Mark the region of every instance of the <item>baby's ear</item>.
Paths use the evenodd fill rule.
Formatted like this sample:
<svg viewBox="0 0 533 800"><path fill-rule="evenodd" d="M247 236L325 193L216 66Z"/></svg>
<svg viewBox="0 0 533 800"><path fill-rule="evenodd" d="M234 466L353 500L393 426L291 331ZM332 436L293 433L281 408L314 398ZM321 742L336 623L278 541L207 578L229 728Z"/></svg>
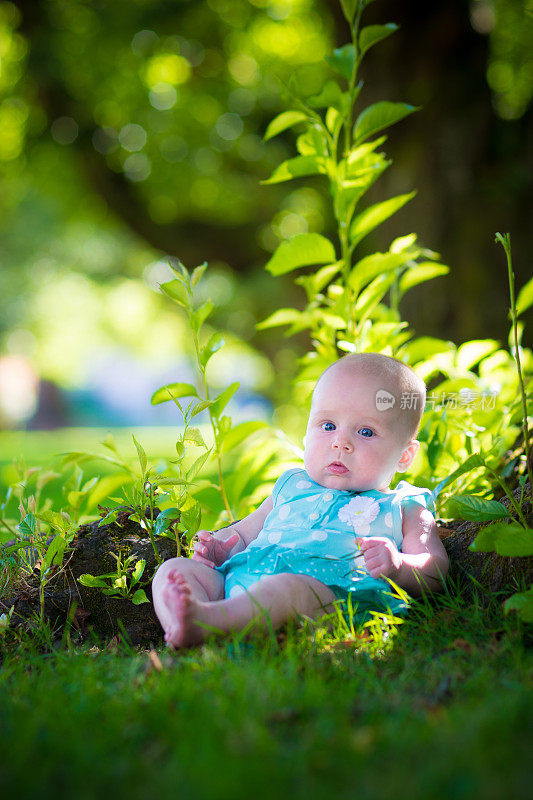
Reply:
<svg viewBox="0 0 533 800"><path fill-rule="evenodd" d="M420 443L418 440L412 439L404 450L400 459L397 466L397 471L401 472L405 472L411 465L420 447Z"/></svg>

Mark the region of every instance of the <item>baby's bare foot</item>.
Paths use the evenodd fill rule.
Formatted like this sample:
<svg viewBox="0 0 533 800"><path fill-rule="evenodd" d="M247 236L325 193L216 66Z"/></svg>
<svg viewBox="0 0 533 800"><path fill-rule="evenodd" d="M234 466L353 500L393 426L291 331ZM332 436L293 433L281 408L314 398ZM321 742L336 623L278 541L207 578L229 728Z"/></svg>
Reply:
<svg viewBox="0 0 533 800"><path fill-rule="evenodd" d="M205 631L194 622L199 619L200 604L193 598L190 587L184 576L175 570L168 573L167 584L163 590L163 598L171 621L165 628L165 639L168 647L175 648L189 646L203 641L205 637Z"/></svg>

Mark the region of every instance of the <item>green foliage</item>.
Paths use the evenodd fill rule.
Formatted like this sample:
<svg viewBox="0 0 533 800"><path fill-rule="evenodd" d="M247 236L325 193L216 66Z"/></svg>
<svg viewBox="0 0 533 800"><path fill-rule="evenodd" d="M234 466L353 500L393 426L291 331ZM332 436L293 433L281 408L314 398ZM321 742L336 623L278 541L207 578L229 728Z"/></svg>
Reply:
<svg viewBox="0 0 533 800"><path fill-rule="evenodd" d="M232 383L216 396L212 396L208 381L207 370L210 359L224 346L224 340L220 333L207 331L204 326L214 308L213 302L209 300L197 305L195 291L205 272L208 264L203 264L189 273L185 266L179 262L177 266L171 265L177 277L161 286L162 291L185 311L193 341L199 382L198 388L190 383L173 383L156 390L150 399L153 405L173 400L183 418L184 428L176 443L177 458L172 462L177 466L178 478L172 496L181 512L182 522L184 517L188 520L187 533L189 542L199 528L200 520L200 506L193 497L191 489L197 481L199 475L212 455L215 460L218 479L216 483L202 483L201 490L212 488L220 493L224 508L224 519L230 522L235 518L228 496L222 461L224 451L242 445L252 435L265 426L260 422L245 422L233 427L231 418L226 412L226 408L239 387L239 383ZM208 447L199 429L191 426L191 421L206 410L209 416L213 439L213 447ZM204 450L191 465L185 467L186 443ZM179 401L186 397L194 398L185 406Z"/></svg>
<svg viewBox="0 0 533 800"><path fill-rule="evenodd" d="M124 559L122 554L109 553L116 561L116 567L114 571L97 576L86 574L81 575L78 580L83 586L100 589L104 595L130 600L133 604L138 605L149 602L144 589L139 587L135 588L140 582L147 562L143 559L136 560L134 555Z"/></svg>
<svg viewBox="0 0 533 800"><path fill-rule="evenodd" d="M359 101L363 83L358 80L358 70L367 51L396 30L395 24L361 27L361 16L365 3L355 2L342 6L351 28L352 42L335 50L325 61L339 77L329 80L318 95L304 99L292 95L295 107L279 114L268 127L264 138L269 139L294 126L300 130L296 143L298 155L283 162L265 183L269 184L309 175L322 175L327 182L337 231L337 243L317 233L300 234L281 243L266 267L275 276L311 265L320 266L315 274L297 278L308 296L305 310L279 309L260 325L260 330L289 324L288 336L307 329L316 351L303 359L302 380L315 377L342 352L386 349L394 355L409 337L400 316L398 304L404 294L418 284L449 272L445 265L437 263L439 255L418 245L415 234L395 239L387 252L357 257L356 250L365 237L392 216L414 197L414 192L403 194L361 209L365 195L392 162L379 149L387 137L378 135L416 110L412 105L381 100L361 109Z"/></svg>

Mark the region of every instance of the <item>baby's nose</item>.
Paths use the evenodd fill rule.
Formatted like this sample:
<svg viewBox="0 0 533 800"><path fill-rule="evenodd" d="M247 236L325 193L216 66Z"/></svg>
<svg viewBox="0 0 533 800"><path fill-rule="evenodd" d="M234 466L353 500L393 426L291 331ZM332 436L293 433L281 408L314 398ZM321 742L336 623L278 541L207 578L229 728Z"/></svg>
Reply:
<svg viewBox="0 0 533 800"><path fill-rule="evenodd" d="M352 444L348 436L346 436L343 432L339 431L333 442L334 449L336 448L348 451L352 451Z"/></svg>

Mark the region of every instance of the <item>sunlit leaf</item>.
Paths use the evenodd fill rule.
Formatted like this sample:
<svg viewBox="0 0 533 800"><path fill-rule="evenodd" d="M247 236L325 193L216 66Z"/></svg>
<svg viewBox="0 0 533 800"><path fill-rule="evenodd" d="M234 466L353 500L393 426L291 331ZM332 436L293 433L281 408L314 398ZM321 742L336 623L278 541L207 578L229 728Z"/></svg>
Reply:
<svg viewBox="0 0 533 800"><path fill-rule="evenodd" d="M525 311L533 304L533 277L520 289L516 302L516 310L518 315L522 314Z"/></svg>
<svg viewBox="0 0 533 800"><path fill-rule="evenodd" d="M237 447L250 436L258 431L268 427L266 423L259 421L251 420L239 424L233 427L224 437L222 449L227 452Z"/></svg>
<svg viewBox="0 0 533 800"><path fill-rule="evenodd" d="M385 128L401 120L418 109L411 105L403 103L394 103L386 101L380 101L367 108L360 114L355 123L354 128L354 140L357 144L374 135Z"/></svg>
<svg viewBox="0 0 533 800"><path fill-rule="evenodd" d="M497 501L487 499L471 495L453 495L448 500L447 507L452 517L462 519L476 521L487 521L506 518L510 515L503 504Z"/></svg>
<svg viewBox="0 0 533 800"><path fill-rule="evenodd" d="M395 269L406 261L406 255L402 253L394 254L396 253L375 253L362 259L356 263L349 276L349 284L355 291L359 291L359 289L377 276Z"/></svg>
<svg viewBox="0 0 533 800"><path fill-rule="evenodd" d="M279 165L271 176L271 177L261 182L266 185L278 183L290 180L294 178L316 174L326 174L326 167L322 160L312 155L306 155L296 157L288 160Z"/></svg>
<svg viewBox="0 0 533 800"><path fill-rule="evenodd" d="M356 245L370 232L400 209L416 195L416 191L407 194L403 194L372 206L366 209L354 219L350 228L350 237L352 245Z"/></svg>
<svg viewBox="0 0 533 800"><path fill-rule="evenodd" d="M432 491L433 499L436 500L441 491L450 483L462 475L474 469L485 466L485 460L480 454L475 453L464 462L446 478L441 481Z"/></svg>
<svg viewBox="0 0 533 800"><path fill-rule="evenodd" d="M140 444L136 439L134 435L132 434L133 441L135 445L138 455L140 465L142 474L144 475L146 471L147 463L147 459L146 454L143 448Z"/></svg>
<svg viewBox="0 0 533 800"><path fill-rule="evenodd" d="M359 46L362 56L373 46L398 30L398 26L394 23L387 23L383 25L370 25L361 30L359 38Z"/></svg>
<svg viewBox="0 0 533 800"><path fill-rule="evenodd" d="M456 360L457 366L462 373L469 370L480 361L498 349L500 345L496 340L486 339L488 340L473 340L466 342L459 347L457 351Z"/></svg>
<svg viewBox="0 0 533 800"><path fill-rule="evenodd" d="M365 315L369 312L371 308L376 306L385 295L396 278L395 272L386 274L379 275L362 291L357 300L356 305L356 309L361 315Z"/></svg>
<svg viewBox="0 0 533 800"><path fill-rule="evenodd" d="M184 441L192 443L198 446L205 446L205 442L201 433L199 429L195 427L189 427L184 434Z"/></svg>
<svg viewBox="0 0 533 800"><path fill-rule="evenodd" d="M191 286L194 288L201 279L206 270L208 265L205 261L203 264L195 268L192 273L191 280Z"/></svg>
<svg viewBox="0 0 533 800"><path fill-rule="evenodd" d="M169 297L185 308L190 307L190 299L187 290L181 281L177 279L173 279L173 280L160 284L160 289Z"/></svg>
<svg viewBox="0 0 533 800"><path fill-rule="evenodd" d="M209 458L211 454L211 450L210 450L198 457L187 472L186 476L188 481L193 481L198 474Z"/></svg>
<svg viewBox="0 0 533 800"><path fill-rule="evenodd" d="M87 587L94 588L103 588L107 586L107 584L103 576L94 576L90 574L83 574L78 577L78 582Z"/></svg>
<svg viewBox="0 0 533 800"><path fill-rule="evenodd" d="M292 323L299 320L302 314L298 309L287 308L277 310L265 320L257 324L257 329L260 330L275 327Z"/></svg>
<svg viewBox="0 0 533 800"><path fill-rule="evenodd" d="M225 343L225 341L221 334L215 332L210 338L207 344L201 348L199 361L204 368L209 360L216 352L222 348Z"/></svg>
<svg viewBox="0 0 533 800"><path fill-rule="evenodd" d="M449 267L445 265L432 262L424 262L410 268L401 276L399 284L400 295L405 294L408 290L421 283L449 273Z"/></svg>
<svg viewBox="0 0 533 800"><path fill-rule="evenodd" d="M211 300L207 300L192 313L192 320L196 331L199 331L201 327L205 321L210 315L215 307L213 302Z"/></svg>
<svg viewBox="0 0 533 800"><path fill-rule="evenodd" d="M146 595L145 590L141 589L137 589L131 598L132 603L135 605L139 605L143 603L149 603L150 601Z"/></svg>
<svg viewBox="0 0 533 800"><path fill-rule="evenodd" d="M234 382L227 387L224 391L213 400L211 402L211 406L212 414L218 417L222 412L228 403L235 394L239 388L239 382Z"/></svg>
<svg viewBox="0 0 533 800"><path fill-rule="evenodd" d="M303 112L291 110L289 111L284 111L273 119L268 126L263 139L266 141L274 137L283 131L301 122L307 121L308 117Z"/></svg>
<svg viewBox="0 0 533 800"><path fill-rule="evenodd" d="M191 419L210 407L212 402L209 400L204 400L196 404L192 410L191 415Z"/></svg>
<svg viewBox="0 0 533 800"><path fill-rule="evenodd" d="M133 571L131 576L133 583L137 583L141 578L144 572L146 565L146 559L139 559L136 563Z"/></svg>
<svg viewBox="0 0 533 800"><path fill-rule="evenodd" d="M516 522L512 523L498 522L490 525L482 529L469 547L476 552L495 552L502 556L511 557L528 556L533 555L533 529L523 527Z"/></svg>
<svg viewBox="0 0 533 800"><path fill-rule="evenodd" d="M282 242L267 264L266 269L274 275L284 274L302 266L325 264L335 261L335 251L332 243L323 236L317 233L302 233L287 241Z"/></svg>
<svg viewBox="0 0 533 800"><path fill-rule="evenodd" d="M156 405L174 399L191 396L198 396L197 390L192 384L179 382L166 385L155 391L151 398L151 404Z"/></svg>

